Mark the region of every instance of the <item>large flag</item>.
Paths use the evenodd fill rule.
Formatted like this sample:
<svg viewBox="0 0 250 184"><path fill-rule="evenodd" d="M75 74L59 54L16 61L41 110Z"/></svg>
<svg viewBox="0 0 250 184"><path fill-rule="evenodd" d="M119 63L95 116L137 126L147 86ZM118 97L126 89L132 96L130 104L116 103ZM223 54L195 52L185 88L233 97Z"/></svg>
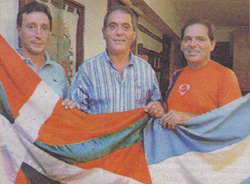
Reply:
<svg viewBox="0 0 250 184"><path fill-rule="evenodd" d="M1 98L8 99L8 104L4 101L4 107L11 108L2 112L12 112L11 119L0 115L1 129L1 183L5 184L18 183L84 183L92 184L98 183L154 183L158 184L171 183L249 183L250 179L250 142L249 138L250 128L250 94L223 107L196 118L182 125L175 130L164 129L158 124L159 119L149 120L143 109L138 109L126 112L95 115L89 115L76 110L65 110L61 104L62 100L26 65L0 35L0 80L4 92L0 92Z"/></svg>
<svg viewBox="0 0 250 184"><path fill-rule="evenodd" d="M31 183L55 183L57 182L66 183L152 183L151 182L142 143L142 128L147 124L147 116L142 109L121 113L94 115L90 115L83 113L78 110L67 110L61 105L62 101L22 60L19 56L6 42L1 35L0 40L0 80L4 89L4 93L8 100L8 104L15 120L13 124L9 123L4 117L1 117L2 130L1 133L1 183L5 184L30 182ZM45 180L43 176L47 177Z"/></svg>

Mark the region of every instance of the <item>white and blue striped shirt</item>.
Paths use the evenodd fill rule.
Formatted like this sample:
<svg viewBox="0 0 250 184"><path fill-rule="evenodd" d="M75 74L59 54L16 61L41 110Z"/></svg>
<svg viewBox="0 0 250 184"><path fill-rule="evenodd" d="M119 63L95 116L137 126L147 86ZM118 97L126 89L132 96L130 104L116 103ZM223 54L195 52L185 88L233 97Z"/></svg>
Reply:
<svg viewBox="0 0 250 184"><path fill-rule="evenodd" d="M76 74L69 92L69 99L80 104L82 111L92 114L97 114L115 112L119 112L131 110L138 108L144 107L148 102L156 100L159 101L161 97L159 86L155 73L150 64L144 60L136 56L131 53L130 60L128 66L124 69L122 79L117 69L114 68L106 52L103 53L84 62L82 64Z"/></svg>

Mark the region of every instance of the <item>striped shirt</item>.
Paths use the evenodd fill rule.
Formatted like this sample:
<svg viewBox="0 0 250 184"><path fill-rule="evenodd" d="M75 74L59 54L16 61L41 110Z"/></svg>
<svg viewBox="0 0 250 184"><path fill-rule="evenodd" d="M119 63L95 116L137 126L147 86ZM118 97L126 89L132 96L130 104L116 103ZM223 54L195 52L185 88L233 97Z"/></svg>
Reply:
<svg viewBox="0 0 250 184"><path fill-rule="evenodd" d="M117 69L114 68L112 63L109 58L106 51L105 52L82 63L74 79L69 92L69 99L80 104L82 111L92 114L96 114L127 111L143 107L148 103L155 100L160 101L161 97L159 86L155 73L150 64L144 60L136 56L131 53L130 60L128 66L124 69L122 77L120 75Z"/></svg>

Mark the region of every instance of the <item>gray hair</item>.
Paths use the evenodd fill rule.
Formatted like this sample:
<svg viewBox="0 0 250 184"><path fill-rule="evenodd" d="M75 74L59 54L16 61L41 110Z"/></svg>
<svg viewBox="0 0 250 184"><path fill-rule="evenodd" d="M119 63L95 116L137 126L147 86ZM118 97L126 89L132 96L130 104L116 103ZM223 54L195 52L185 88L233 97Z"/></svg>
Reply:
<svg viewBox="0 0 250 184"><path fill-rule="evenodd" d="M103 26L105 30L106 29L108 22L109 15L116 11L120 11L125 13L131 15L131 17L133 29L135 31L137 27L137 22L136 17L132 10L129 8L125 6L120 5L114 6L107 12L107 13L104 18Z"/></svg>

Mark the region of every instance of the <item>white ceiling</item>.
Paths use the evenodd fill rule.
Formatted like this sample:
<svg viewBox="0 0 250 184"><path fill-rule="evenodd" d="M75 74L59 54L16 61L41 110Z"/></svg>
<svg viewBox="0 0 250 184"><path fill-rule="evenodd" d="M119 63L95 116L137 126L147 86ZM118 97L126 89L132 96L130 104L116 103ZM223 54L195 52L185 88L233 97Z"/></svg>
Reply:
<svg viewBox="0 0 250 184"><path fill-rule="evenodd" d="M197 17L205 19L207 19L213 23L216 27L249 27L249 0L173 0L172 2L178 14L184 22L191 18Z"/></svg>

